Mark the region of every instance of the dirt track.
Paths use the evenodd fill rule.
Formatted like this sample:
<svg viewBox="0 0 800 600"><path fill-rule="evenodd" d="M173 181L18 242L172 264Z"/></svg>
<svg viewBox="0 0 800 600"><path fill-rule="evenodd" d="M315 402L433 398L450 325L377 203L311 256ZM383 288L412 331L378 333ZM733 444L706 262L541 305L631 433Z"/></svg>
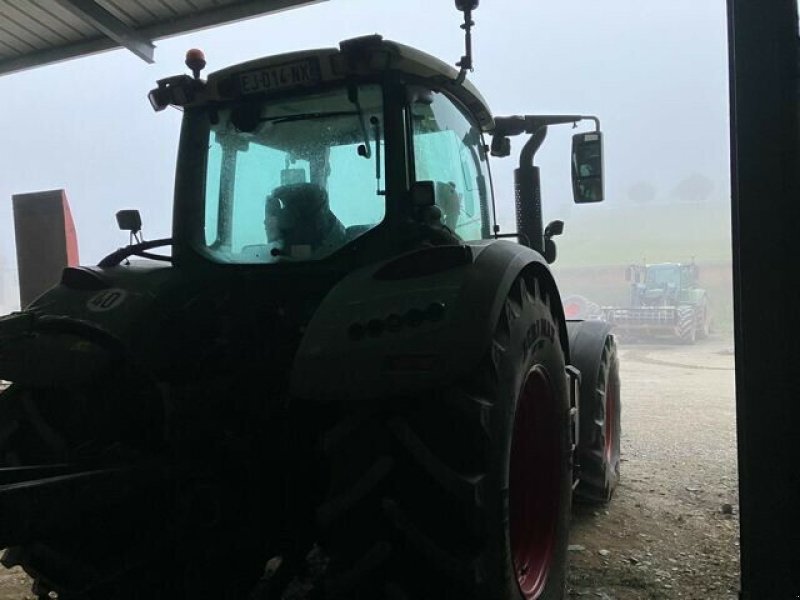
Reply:
<svg viewBox="0 0 800 600"><path fill-rule="evenodd" d="M738 517L735 436L734 380L732 342L718 337L690 347L675 345L626 345L620 347L623 393L622 481L609 508L576 507L571 538L570 598L633 600L680 598L698 600L734 600L738 590ZM0 600L32 599L25 576L17 570L0 570Z"/></svg>
<svg viewBox="0 0 800 600"><path fill-rule="evenodd" d="M738 513L735 433L734 367L731 341L714 337L694 346L633 344L621 346L622 412L622 480L612 503L606 508L576 507L571 540L570 598L634 600L683 598L701 600L736 599L738 587Z"/></svg>

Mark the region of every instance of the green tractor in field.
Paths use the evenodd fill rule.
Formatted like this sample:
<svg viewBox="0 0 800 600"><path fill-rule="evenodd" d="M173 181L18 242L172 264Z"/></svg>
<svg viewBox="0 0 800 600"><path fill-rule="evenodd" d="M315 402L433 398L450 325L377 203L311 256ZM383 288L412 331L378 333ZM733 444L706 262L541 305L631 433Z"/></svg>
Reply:
<svg viewBox="0 0 800 600"><path fill-rule="evenodd" d="M694 344L696 340L707 338L710 332L712 318L706 290L698 286L699 270L693 262L688 264L674 263L663 263L643 265L630 265L626 270L626 279L630 284L630 298L628 307L602 307L602 318L613 325L615 333L624 338L670 336L686 344Z"/></svg>
<svg viewBox="0 0 800 600"><path fill-rule="evenodd" d="M577 115L493 117L477 90L465 80L470 48L457 69L412 48L369 35L328 48L259 59L200 77L205 60L197 50L186 57L192 73L162 80L149 96L155 109L177 106L184 112L175 183L173 236L144 242L137 211L118 212L119 225L134 239L93 267L66 267L59 284L19 312L0 319L0 378L13 382L0 396L0 540L6 566L20 565L33 577L36 597L78 600L279 599L293 586L306 585L307 597L327 599L438 598L548 600L563 598L571 498L608 502L618 479L620 430L619 368L615 343L606 322L567 322L550 268L561 223L542 226L536 153L550 125L596 118ZM529 133L516 174L518 232L502 235L495 223L488 154L507 156L510 136ZM573 180L576 202L602 200L600 132L596 130L573 137ZM475 2L459 2L468 29Z"/></svg>

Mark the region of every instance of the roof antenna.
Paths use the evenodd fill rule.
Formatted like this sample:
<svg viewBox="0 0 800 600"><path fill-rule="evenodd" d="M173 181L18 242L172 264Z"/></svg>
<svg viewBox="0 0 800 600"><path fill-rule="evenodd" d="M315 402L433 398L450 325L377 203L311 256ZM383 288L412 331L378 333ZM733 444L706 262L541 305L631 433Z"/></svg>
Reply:
<svg viewBox="0 0 800 600"><path fill-rule="evenodd" d="M465 54L456 65L460 67L460 71L456 79L456 84L462 84L465 78L467 70L473 71L472 58L472 48L471 29L474 24L472 17L472 11L478 8L479 0L455 0L456 9L464 13L464 23L460 26L465 32Z"/></svg>

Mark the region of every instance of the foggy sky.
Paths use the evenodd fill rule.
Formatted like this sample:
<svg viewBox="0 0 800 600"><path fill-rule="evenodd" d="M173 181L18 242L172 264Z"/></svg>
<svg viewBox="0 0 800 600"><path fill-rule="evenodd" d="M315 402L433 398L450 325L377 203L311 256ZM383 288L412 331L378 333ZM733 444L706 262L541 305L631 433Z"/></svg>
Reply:
<svg viewBox="0 0 800 600"><path fill-rule="evenodd" d="M481 90L495 115L575 113L599 115L605 135L606 204L570 208L569 157L570 127L552 128L537 158L542 170L545 215L559 217L582 211L607 211L630 201L627 192L636 182L647 181L656 192L653 202L675 201L669 194L682 180L697 173L714 185L710 198L724 203L729 197L728 168L728 97L725 0L677 0L666 2L633 0L537 2L530 0L484 0L474 15L474 72L469 77ZM114 213L123 207L141 210L147 239L170 235L172 191L180 112L172 109L155 114L145 96L158 79L185 72L183 60L186 49L198 46L205 51L209 72L252 58L293 50L337 45L344 38L373 33L415 46L453 64L464 52L460 16L451 0L332 0L318 5L158 41L155 65L148 65L123 49L0 77L0 269L14 268L11 194L65 187L76 223L82 264L92 264L128 240L116 227ZM520 143L517 139L512 156L492 163L499 221L507 229L513 226L511 173Z"/></svg>

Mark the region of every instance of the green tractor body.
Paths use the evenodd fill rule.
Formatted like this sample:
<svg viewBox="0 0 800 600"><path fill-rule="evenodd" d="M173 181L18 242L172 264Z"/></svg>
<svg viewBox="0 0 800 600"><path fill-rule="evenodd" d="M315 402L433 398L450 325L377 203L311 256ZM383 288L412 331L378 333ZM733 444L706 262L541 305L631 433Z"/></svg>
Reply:
<svg viewBox="0 0 800 600"><path fill-rule="evenodd" d="M184 111L175 187L173 235L169 240L140 241L138 215L124 210L117 218L138 239L92 267L67 267L59 284L19 312L0 319L0 379L13 382L0 396L0 541L6 565L22 565L33 578L38 597L95 598L276 598L302 579L322 598L562 598L572 489L590 501L608 501L619 469L619 376L614 341L605 324L566 323L550 269L560 224L542 227L537 171L532 159L550 124L579 122L581 116L493 118L477 90L451 66L411 48L372 36L325 49L260 59L213 73L205 80L184 75L161 81L149 97L156 109L177 105ZM488 150L507 155L508 135L532 134L517 173L519 241L503 240L495 223ZM576 200L602 200L600 133L579 134L572 157ZM170 256L158 255L157 246L171 246Z"/></svg>
<svg viewBox="0 0 800 600"><path fill-rule="evenodd" d="M602 319L612 324L616 333L626 337L644 336L648 337L669 336L688 344L708 337L711 319L706 290L698 286L698 270L695 264L661 263L645 265L630 265L625 275L630 284L630 296L629 305L625 307L602 307Z"/></svg>

